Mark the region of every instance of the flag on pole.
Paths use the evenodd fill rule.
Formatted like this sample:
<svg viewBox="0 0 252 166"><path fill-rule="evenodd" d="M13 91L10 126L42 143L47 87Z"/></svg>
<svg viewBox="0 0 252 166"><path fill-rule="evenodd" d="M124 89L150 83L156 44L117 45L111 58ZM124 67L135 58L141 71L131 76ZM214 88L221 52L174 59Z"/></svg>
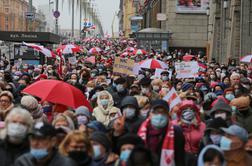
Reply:
<svg viewBox="0 0 252 166"><path fill-rule="evenodd" d="M168 102L170 109L171 111L173 107L182 102L181 101L181 100L174 87L172 87L165 97L162 99Z"/></svg>

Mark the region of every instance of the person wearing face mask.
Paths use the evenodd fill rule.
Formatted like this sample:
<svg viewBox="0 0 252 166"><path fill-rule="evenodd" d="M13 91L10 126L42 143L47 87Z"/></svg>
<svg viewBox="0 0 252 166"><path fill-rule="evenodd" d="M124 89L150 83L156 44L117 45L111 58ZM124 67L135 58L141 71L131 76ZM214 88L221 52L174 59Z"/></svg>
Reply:
<svg viewBox="0 0 252 166"><path fill-rule="evenodd" d="M122 103L120 108L123 116L125 117L125 121L124 126L128 132L129 131L131 133L137 133L138 130L140 126L144 120L140 115L139 110L139 106L136 98L132 96L127 96L122 100L121 104Z"/></svg>
<svg viewBox="0 0 252 166"><path fill-rule="evenodd" d="M82 127L88 124L89 122L90 120L91 122L91 114L88 108L84 106L82 106L78 107L75 111L75 115L77 119L77 122L79 129L82 125Z"/></svg>
<svg viewBox="0 0 252 166"><path fill-rule="evenodd" d="M151 89L151 79L146 77L145 77L139 81L139 84L141 88L141 95L144 96L145 96L149 98L149 100L152 100L159 99L159 97L158 93L157 93Z"/></svg>
<svg viewBox="0 0 252 166"><path fill-rule="evenodd" d="M159 93L161 89L163 82L161 79L154 79L151 83L152 88L154 92Z"/></svg>
<svg viewBox="0 0 252 166"><path fill-rule="evenodd" d="M220 147L224 152L224 157L226 161L228 166L247 166L251 165L252 161L252 156L251 156L246 152L245 147L246 143L248 140L248 132L243 128L237 125L232 125L228 128L223 128L221 129L225 132L225 136L222 137L220 143Z"/></svg>
<svg viewBox="0 0 252 166"><path fill-rule="evenodd" d="M202 136L203 137L206 126L204 122L201 121L200 115L200 111L197 105L191 100L183 100L180 106L179 105L178 118L178 123L181 127L182 128L185 139L185 148L186 156L185 154L186 165L188 166L192 166L196 165L197 159L197 155L200 147L199 147Z"/></svg>
<svg viewBox="0 0 252 166"><path fill-rule="evenodd" d="M204 133L204 135L202 139L201 138L200 149L202 149L208 145L213 144L217 146L221 145L220 144L221 137L224 135L223 130L222 132L221 127L228 127L226 121L219 117L208 121L206 129Z"/></svg>
<svg viewBox="0 0 252 166"><path fill-rule="evenodd" d="M22 155L18 158L15 161L14 165L17 166L33 166L42 165L53 166L57 165L64 166L77 166L75 162L69 158L62 155L58 152L55 146L56 142L56 132L55 128L51 125L46 123L40 122L34 124L31 134L29 135L30 145L30 152L26 153Z"/></svg>
<svg viewBox="0 0 252 166"><path fill-rule="evenodd" d="M169 119L169 106L167 102L163 100L154 100L151 104L151 112L149 118L144 121L138 131L138 135L142 138L145 143L145 146L150 149L152 153L156 155L161 166L162 165L166 165L169 161L173 163L177 166L185 166L184 153L184 143L185 139L183 135L182 130L179 126L173 125ZM165 156L164 151L166 151L169 150L169 156Z"/></svg>
<svg viewBox="0 0 252 166"><path fill-rule="evenodd" d="M128 91L126 87L127 87L127 82L125 78L121 77L117 78L116 78L114 82L115 86L114 90L109 92L111 93L111 94L113 98L114 102L114 106L119 108L122 100L125 96L127 96L129 92Z"/></svg>
<svg viewBox="0 0 252 166"><path fill-rule="evenodd" d="M93 149L93 162L92 166L113 166L118 158L119 158L118 155L115 154L111 152L112 148L110 139L109 138L106 134L102 132L96 131L91 134L90 138Z"/></svg>
<svg viewBox="0 0 252 166"><path fill-rule="evenodd" d="M19 108L13 108L7 116L5 120L5 127L1 132L0 137L1 135L0 146L0 155L1 163L0 165L4 166L8 166L13 164L15 160L16 159L23 154L29 151L29 142L27 138L27 133L31 130L33 122L32 118L30 114L27 110Z"/></svg>
<svg viewBox="0 0 252 166"><path fill-rule="evenodd" d="M169 72L167 71L162 71L161 74L161 80L165 82L169 81Z"/></svg>
<svg viewBox="0 0 252 166"><path fill-rule="evenodd" d="M237 122L244 128L249 132L247 133L252 133L252 110L250 105L251 101L251 99L249 95L244 95L246 96L241 96L232 100L230 103L230 104L234 109L235 107L235 121Z"/></svg>
<svg viewBox="0 0 252 166"><path fill-rule="evenodd" d="M214 105L211 110L210 112L210 116L213 120L214 119L219 117L226 121L228 126L231 126L229 125L233 124L232 115L232 109L230 105L225 101L223 99L219 99L217 98L214 102L213 100Z"/></svg>
<svg viewBox="0 0 252 166"><path fill-rule="evenodd" d="M118 150L119 148L120 154L119 159L116 161L115 166L125 166L127 163L131 153L136 146L144 146L144 142L143 141L140 137L135 134L130 134L130 133L123 136L118 140L117 145Z"/></svg>
<svg viewBox="0 0 252 166"><path fill-rule="evenodd" d="M239 74L235 72L233 72L230 77L230 80L231 86L235 86L233 85L238 84L240 83L240 74Z"/></svg>
<svg viewBox="0 0 252 166"><path fill-rule="evenodd" d="M67 134L67 135L64 139L59 146L59 151L63 156L67 156L74 160L78 165L79 166L92 166L93 163L92 156L93 151L91 143L89 137L81 131L76 130Z"/></svg>
<svg viewBox="0 0 252 166"><path fill-rule="evenodd" d="M92 115L94 116L96 120L102 123L107 127L110 122L111 121L120 115L120 109L117 109L119 108L113 106L114 102L112 97L110 93L107 91L100 91L97 97L97 104L98 106L94 108L93 113Z"/></svg>
<svg viewBox="0 0 252 166"><path fill-rule="evenodd" d="M227 88L226 90L225 88L224 95L225 99L229 102L231 102L235 97L233 88Z"/></svg>

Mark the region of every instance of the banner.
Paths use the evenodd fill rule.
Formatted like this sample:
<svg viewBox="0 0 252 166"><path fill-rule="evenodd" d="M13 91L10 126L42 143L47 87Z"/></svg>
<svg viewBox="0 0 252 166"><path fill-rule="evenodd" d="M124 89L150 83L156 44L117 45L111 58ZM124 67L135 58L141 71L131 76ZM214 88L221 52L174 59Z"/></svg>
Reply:
<svg viewBox="0 0 252 166"><path fill-rule="evenodd" d="M209 0L177 0L176 12L179 13L206 13L206 10L209 3Z"/></svg>
<svg viewBox="0 0 252 166"><path fill-rule="evenodd" d="M199 67L198 62L194 61L190 61L192 62L185 62L175 63L176 76L176 78L193 78L198 76Z"/></svg>
<svg viewBox="0 0 252 166"><path fill-rule="evenodd" d="M174 87L172 87L165 97L162 99L168 102L170 109L171 111L173 107L180 103L181 103L181 99L177 93Z"/></svg>
<svg viewBox="0 0 252 166"><path fill-rule="evenodd" d="M134 60L130 59L126 59L117 57L115 57L115 59L113 67L113 72L116 73L124 75L134 75L133 70L133 68L135 64Z"/></svg>

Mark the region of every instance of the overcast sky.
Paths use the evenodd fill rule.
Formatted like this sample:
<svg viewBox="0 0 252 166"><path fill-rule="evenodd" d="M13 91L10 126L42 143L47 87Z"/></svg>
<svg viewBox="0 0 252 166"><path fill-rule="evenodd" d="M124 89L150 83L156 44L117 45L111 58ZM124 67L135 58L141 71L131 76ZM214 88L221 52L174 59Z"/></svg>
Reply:
<svg viewBox="0 0 252 166"><path fill-rule="evenodd" d="M115 12L118 12L119 8L119 1L121 0L93 0L96 2L98 10L100 11L103 28L103 29L106 34L107 30L110 34L111 32L111 26L112 22ZM60 28L61 27L65 29L70 29L71 27L71 16L68 7L68 0L64 0L63 8L63 12L61 6L61 4L62 0L59 0L60 3L59 8L61 15L59 19ZM39 5L48 4L49 2L49 0L33 0L33 5L37 7ZM75 18L77 18L75 22L75 29L78 29L79 27L79 17L76 11L76 15ZM115 22L114 27L114 31L117 32L118 32L118 21L117 16ZM54 0L50 0L52 1Z"/></svg>

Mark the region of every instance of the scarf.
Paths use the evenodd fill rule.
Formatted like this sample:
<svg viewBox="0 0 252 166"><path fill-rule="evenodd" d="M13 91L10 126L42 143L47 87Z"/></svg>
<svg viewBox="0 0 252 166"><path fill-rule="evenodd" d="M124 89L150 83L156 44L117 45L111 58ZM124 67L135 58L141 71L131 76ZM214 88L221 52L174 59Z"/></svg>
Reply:
<svg viewBox="0 0 252 166"><path fill-rule="evenodd" d="M160 165L165 166L175 166L174 153L174 129L173 125L169 125L167 128L166 134L162 145L161 156L160 161ZM148 118L148 119L144 121L140 128L138 132L138 135L142 138L146 145L147 139L147 126L148 126L150 122L150 118Z"/></svg>

